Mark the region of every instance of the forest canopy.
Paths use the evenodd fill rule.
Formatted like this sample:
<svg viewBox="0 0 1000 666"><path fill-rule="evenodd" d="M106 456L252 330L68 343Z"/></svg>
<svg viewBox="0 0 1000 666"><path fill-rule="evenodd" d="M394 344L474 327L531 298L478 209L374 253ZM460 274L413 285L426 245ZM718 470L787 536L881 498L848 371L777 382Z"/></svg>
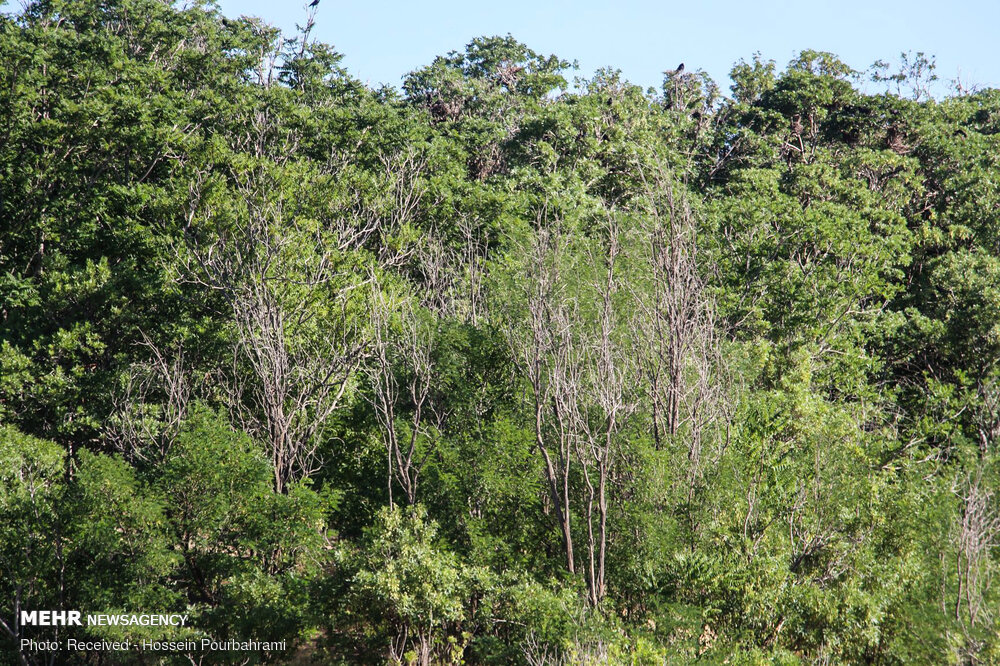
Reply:
<svg viewBox="0 0 1000 666"><path fill-rule="evenodd" d="M1000 91L962 88L934 97L934 59L916 53L857 72L829 52L804 51L784 68L755 56L734 64L728 92L695 66L666 72L661 88L643 90L609 68L582 79L568 60L534 51L510 36L482 37L409 73L400 89L367 87L343 69L338 51L311 38L315 9L295 35L284 35L255 17L225 18L211 2L36 0L0 18L0 663L647 664L1000 664L1000 252ZM20 641L21 639L285 641L285 649L241 652L47 652ZM40 609L187 614L189 626L24 627L19 612Z"/></svg>

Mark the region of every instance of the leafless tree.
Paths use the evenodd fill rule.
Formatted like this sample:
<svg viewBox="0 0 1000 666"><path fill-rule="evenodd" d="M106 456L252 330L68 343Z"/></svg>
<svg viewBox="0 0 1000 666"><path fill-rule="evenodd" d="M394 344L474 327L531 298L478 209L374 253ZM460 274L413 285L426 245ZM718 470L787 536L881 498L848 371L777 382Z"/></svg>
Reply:
<svg viewBox="0 0 1000 666"><path fill-rule="evenodd" d="M485 314L485 288L486 270L488 255L488 246L483 237L479 227L466 218L462 218L458 227L462 241L460 258L462 269L464 289L468 312L467 320L474 325L478 325L480 320Z"/></svg>
<svg viewBox="0 0 1000 666"><path fill-rule="evenodd" d="M632 293L622 288L619 264L621 249L618 225L610 214L604 236L587 249L572 246L556 225L540 219L539 228L523 251L527 274L523 294L524 312L517 312L509 326L513 349L529 386L534 414L535 444L543 459L549 500L563 537L567 570L576 573L572 516L573 505L583 506L586 530L584 577L587 581L589 602L596 606L605 595L605 575L608 538L609 486L616 462L620 457L620 432L636 409L637 366L629 324ZM575 470L584 484L582 497L575 497L571 482Z"/></svg>
<svg viewBox="0 0 1000 666"><path fill-rule="evenodd" d="M436 439L443 426L445 415L432 398L433 360L433 333L418 320L412 303L386 293L387 289L381 286L375 290L370 313L373 331L372 360L366 371L372 391L370 401L379 423L387 453L388 467L387 483L390 505L394 504L393 495L394 482L401 487L409 504L416 504L419 476L433 451ZM409 404L410 412L405 437L400 436L400 413L405 401ZM418 449L422 437L430 443L422 450ZM399 314L394 326L393 313Z"/></svg>
<svg viewBox="0 0 1000 666"><path fill-rule="evenodd" d="M699 270L696 219L685 199L677 195L669 171L660 164L649 170L641 170L645 192L641 199L640 222L648 259L648 288L637 297L639 318L635 326L643 332L647 353L643 358L643 369L646 376L651 406L653 438L657 448L662 448L666 436L674 438L683 430L687 442L690 480L692 484L700 473L705 426L714 420L725 421L725 380L721 375L713 307Z"/></svg>
<svg viewBox="0 0 1000 666"><path fill-rule="evenodd" d="M567 390L575 390L576 385L572 376L568 374L572 366L569 356L572 352L570 322L575 304L565 291L562 281L560 264L563 260L563 237L555 225L540 224L540 228L521 251L526 259L526 275L522 285L523 311L514 311L509 319L507 328L512 350L530 388L534 417L535 445L543 459L550 509L554 511L563 540L567 569L571 574L576 572L571 519L570 477L573 448L570 415L566 413L567 406L575 403L567 395ZM539 222L544 222L544 215L540 215Z"/></svg>
<svg viewBox="0 0 1000 666"><path fill-rule="evenodd" d="M413 232L406 230L415 216L426 193L426 188L421 177L426 167L426 156L410 148L394 153L383 154L379 159L380 168L376 175L378 179L376 197L362 193L360 189L347 193L352 199L345 211L334 211L331 216L335 227L339 251L346 251L363 246L376 256L378 265L384 269L399 267L411 258L416 245L410 243L400 243L397 237Z"/></svg>
<svg viewBox="0 0 1000 666"><path fill-rule="evenodd" d="M423 238L416 251L416 267L422 289L422 303L437 314L477 325L484 313L484 286L486 271L487 248L475 223L467 219L458 221L457 229L460 235L458 247L453 247L439 234L433 231Z"/></svg>
<svg viewBox="0 0 1000 666"><path fill-rule="evenodd" d="M984 602L992 581L993 569L990 552L1000 544L1000 513L997 509L995 493L983 477L983 465L980 464L957 485L955 491L960 503L959 519L954 536L956 548L956 571L958 579L958 588L955 603L955 617L962 622L964 609L970 629L980 623L984 615L990 614Z"/></svg>
<svg viewBox="0 0 1000 666"><path fill-rule="evenodd" d="M456 309L455 296L457 276L455 274L454 257L452 251L438 233L432 231L419 244L416 253L416 269L419 275L419 283L421 287L421 300L423 305L440 316L445 317L454 316Z"/></svg>
<svg viewBox="0 0 1000 666"><path fill-rule="evenodd" d="M997 569L992 557L994 550L1000 546L1000 507L994 485L987 479L987 469L995 455L995 443L1000 431L1000 393L997 382L985 382L978 390L980 405L976 415L979 451L973 469L960 476L952 488L959 504L959 513L951 534L955 555L954 565L958 584L954 604L955 619L965 628L967 655L971 663L978 663L978 655L983 646L974 629L993 620L995 609L986 601Z"/></svg>
<svg viewBox="0 0 1000 666"><path fill-rule="evenodd" d="M526 662L531 666L562 666L572 664L576 666L595 666L609 663L609 657L607 645L601 640L587 641L574 636L572 649L566 651L565 646L555 646L540 640L532 631L522 645L522 654Z"/></svg>
<svg viewBox="0 0 1000 666"><path fill-rule="evenodd" d="M350 313L362 284L348 269L341 242L342 236L314 223L303 222L288 213L289 204L280 187L263 168L236 182L236 190L244 204L232 220L207 241L190 234L183 278L220 293L231 310L235 341L234 370L225 389L231 413L244 429L269 444L277 491L283 492L290 481L310 475L318 466L317 449L326 424L343 402L367 350L361 325Z"/></svg>
<svg viewBox="0 0 1000 666"><path fill-rule="evenodd" d="M425 160L413 149L382 156L376 187L353 186L347 176L333 182L343 181L318 220L300 214L298 199L310 185L309 178L325 181L339 174L299 174L289 158L295 151L295 136L277 131L270 120L263 116L248 129L248 149L260 158L256 166L229 173L234 209L225 209L203 193L204 177L192 186L186 230L181 279L216 292L227 303L235 341L232 369L222 387L232 416L247 432L267 443L274 467L275 489L284 491L290 481L308 476L319 467L318 448L331 417L344 404L356 381L356 374L369 353L369 324L363 314L371 276L379 271L365 269L373 262L383 271L403 264L412 252L412 244L400 241L425 192L420 178Z"/></svg>
<svg viewBox="0 0 1000 666"><path fill-rule="evenodd" d="M630 293L621 287L618 263L621 250L618 227L613 215L609 213L606 238L599 253L591 253L589 264L602 267L594 275L588 289L599 308L594 320L587 319L577 322L582 353L573 357L580 365L578 371L567 373L572 377L580 375L582 387L570 394L576 401L575 408L567 408L567 412L576 416L575 429L580 435L575 439L578 459L587 491L588 566L587 575L590 603L596 606L605 595L605 570L608 530L608 482L616 460L619 433L638 406L635 393L638 376L632 335L628 335L628 312L631 308ZM595 528L595 504L597 513L597 523Z"/></svg>
<svg viewBox="0 0 1000 666"><path fill-rule="evenodd" d="M610 496L617 462L622 457L620 434L640 407L642 385L651 404L653 434L657 447L685 443L687 457L686 490L691 500L700 478L706 427L721 414L722 394L712 308L698 269L695 218L682 199L675 197L669 173L663 168L642 174L647 180L637 225L623 232L620 213L606 208L603 223L591 226L594 233L583 239L564 235L559 226L540 215L536 232L520 252L525 262L521 312L513 308L508 327L513 350L532 394L536 446L543 459L549 499L563 536L568 571L576 573L571 510L578 506L585 521L584 573L590 602L596 606L604 596ZM578 479L583 486L578 497L570 479Z"/></svg>
<svg viewBox="0 0 1000 666"><path fill-rule="evenodd" d="M131 460L162 461L175 441L187 412L192 390L189 374L185 365L183 345L178 344L172 354L165 353L145 335L140 346L147 351L147 360L133 365L128 371L122 386L112 397L114 407L113 416L107 428L109 438L118 450Z"/></svg>

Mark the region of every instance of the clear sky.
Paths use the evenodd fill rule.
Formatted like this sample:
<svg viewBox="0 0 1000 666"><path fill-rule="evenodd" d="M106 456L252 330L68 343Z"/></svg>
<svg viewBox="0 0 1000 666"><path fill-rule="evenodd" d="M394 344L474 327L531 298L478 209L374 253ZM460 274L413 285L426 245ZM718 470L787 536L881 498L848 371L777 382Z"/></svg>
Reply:
<svg viewBox="0 0 1000 666"><path fill-rule="evenodd" d="M374 86L385 83L398 87L403 75L452 50L461 50L474 36L510 34L538 52L580 62L579 75L589 76L599 67L614 66L633 82L645 86L659 86L663 71L684 62L688 71L703 69L727 87L730 67L741 58L750 59L755 52L775 61L781 70L801 49L830 50L855 69L865 69L878 59L897 60L901 51L921 51L936 56L938 76L944 81L959 77L967 86L1000 87L1000 0L955 1L849 0L778 1L700 0L678 1L624 0L614 2L551 0L505 0L501 2L438 0L431 2L384 0L320 0L314 37L334 45L345 57L344 63L352 74ZM256 15L289 32L304 20L305 3L256 0L220 0L222 10L227 16Z"/></svg>

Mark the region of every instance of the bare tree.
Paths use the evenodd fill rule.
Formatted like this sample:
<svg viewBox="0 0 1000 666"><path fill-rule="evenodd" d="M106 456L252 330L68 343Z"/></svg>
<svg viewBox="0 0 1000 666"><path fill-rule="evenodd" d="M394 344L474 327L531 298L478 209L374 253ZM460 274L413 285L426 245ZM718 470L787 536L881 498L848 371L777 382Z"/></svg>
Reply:
<svg viewBox="0 0 1000 666"><path fill-rule="evenodd" d="M980 405L976 417L979 450L974 468L957 479L952 489L959 502L959 513L951 533L955 556L954 565L958 584L954 604L955 619L963 626L966 637L966 650L970 663L978 663L978 656L984 645L976 634L975 629L994 620L995 609L986 601L997 569L992 557L993 552L1000 544L1000 508L994 484L987 477L987 470L995 455L994 446L1000 431L1000 391L995 380L979 386Z"/></svg>
<svg viewBox="0 0 1000 666"><path fill-rule="evenodd" d="M290 481L310 475L318 466L317 449L326 424L342 403L352 383L352 377L367 353L361 323L348 312L354 307L361 281L345 265L350 259L343 250L343 235L289 214L290 204L277 181L261 167L244 180L236 180L236 190L244 204L235 217L208 241L190 233L183 278L220 293L230 308L234 326L235 350L233 372L225 389L231 413L245 430L269 444L277 492L283 492Z"/></svg>
<svg viewBox="0 0 1000 666"><path fill-rule="evenodd" d="M974 628L989 611L984 601L992 582L993 565L990 552L1000 544L1000 513L997 509L995 494L983 477L983 467L981 463L956 486L955 491L960 503L959 518L954 535L956 550L956 570L958 578L958 588L955 603L955 615L957 620L962 621L964 608L969 628Z"/></svg>
<svg viewBox="0 0 1000 666"><path fill-rule="evenodd" d="M596 272L589 287L599 308L595 321L579 321L582 354L578 357L583 386L576 396L578 406L571 412L579 417L576 426L579 433L577 455L587 490L588 566L587 574L590 603L596 606L606 594L605 578L608 529L608 484L612 469L617 459L618 435L638 406L633 388L638 384L633 341L628 332L628 311L631 305L628 292L621 288L618 261L621 250L618 225L610 213L601 255L590 255L590 264L604 269ZM594 520L595 503L597 512L596 535Z"/></svg>
<svg viewBox="0 0 1000 666"><path fill-rule="evenodd" d="M131 365L120 389L112 397L114 408L113 415L107 427L108 436L116 448L131 460L162 461L175 441L187 412L192 390L189 374L185 366L183 345L179 343L172 354L165 353L145 335L139 345L148 352L148 360Z"/></svg>
<svg viewBox="0 0 1000 666"><path fill-rule="evenodd" d="M563 259L563 239L557 229L542 226L523 250L526 261L526 279L522 281L524 312L515 312L508 323L508 335L512 350L529 385L533 404L535 444L543 459L550 505L562 534L567 569L571 574L576 572L571 519L570 479L573 450L570 414L566 410L576 402L567 395L567 391L575 391L577 385L569 372L572 367L569 356L572 352L570 322L574 305L564 290L561 278L560 263Z"/></svg>
<svg viewBox="0 0 1000 666"><path fill-rule="evenodd" d="M641 175L647 179L636 227L622 230L620 214L605 207L603 221L586 237L568 237L542 214L531 240L520 250L526 264L520 311L513 304L508 328L513 350L530 389L533 406L536 447L542 456L549 499L563 536L568 571L576 573L572 511L578 506L585 521L584 575L590 603L596 606L605 595L609 508L616 465L622 456L621 434L639 408L642 385L651 404L653 437L659 449L668 437L671 444L687 445L686 493L691 501L701 475L703 441L707 424L720 415L722 402L712 308L698 270L695 219L690 209L673 194L673 184L665 167Z"/></svg>
<svg viewBox="0 0 1000 666"><path fill-rule="evenodd" d="M463 218L459 223L458 227L462 241L460 255L460 263L462 274L463 293L467 311L466 320L474 325L478 325L480 320L485 314L485 283L488 252L488 246L479 227L467 218Z"/></svg>
<svg viewBox="0 0 1000 666"><path fill-rule="evenodd" d="M704 431L707 424L714 420L725 421L724 378L719 375L718 343L716 339L714 311L698 267L697 229L695 216L683 197L678 197L668 170L661 164L650 170L641 170L645 190L641 202L641 230L647 246L649 288L637 298L639 319L636 325L645 337L644 347L649 351L642 358L651 402L653 438L657 448L663 447L665 437L675 438L683 429L688 449L690 489L700 473Z"/></svg>
<svg viewBox="0 0 1000 666"><path fill-rule="evenodd" d="M416 504L419 476L433 451L437 436L443 426L445 414L432 399L433 351L433 333L417 319L412 303L387 295L384 288L376 288L370 312L373 330L372 361L366 371L372 391L370 401L379 423L387 453L388 467L387 485L390 505L393 505L393 486L396 482L402 489L409 504ZM409 403L408 432L401 439L399 417L405 401ZM423 451L418 450L421 436L431 442ZM395 328L392 316L394 312L399 314Z"/></svg>
<svg viewBox="0 0 1000 666"><path fill-rule="evenodd" d="M456 225L460 235L458 247L453 247L438 233L433 230L423 238L416 251L416 268L423 291L421 300L425 306L441 316L452 317L476 325L484 314L484 284L486 273L487 248L480 231L473 221L464 218Z"/></svg>
<svg viewBox="0 0 1000 666"><path fill-rule="evenodd" d="M297 140L293 133L275 127L271 119L261 116L247 129L246 147L260 159L254 167L230 172L235 210L212 206L213 199L204 195L205 177L193 183L184 238L182 279L221 294L233 324L234 350L232 370L222 387L232 416L246 431L267 443L274 467L275 489L283 492L290 481L308 476L319 467L318 448L331 417L344 404L355 383L355 376L369 352L369 325L363 314L369 277L377 271L365 269L373 262L383 270L403 264L413 251L411 245L400 240L425 191L420 177L425 159L413 149L381 156L381 168L370 174L377 182L355 187L349 177L330 181L331 174L304 174L291 162ZM314 177L318 182L341 182L326 211L310 211L321 219L301 214L299 200Z"/></svg>
<svg viewBox="0 0 1000 666"><path fill-rule="evenodd" d="M529 246L524 249L528 277L523 294L524 313L516 313L510 327L513 348L530 389L534 411L535 444L543 459L549 500L563 536L567 570L576 574L572 512L573 505L583 506L586 531L584 574L590 603L596 606L606 593L605 577L608 540L609 486L620 451L619 435L636 408L637 367L629 324L632 294L622 287L619 271L620 233L614 217L609 214L604 236L587 249L570 247L557 227L542 220ZM582 496L577 497L570 480L577 475L583 484Z"/></svg>
<svg viewBox="0 0 1000 666"><path fill-rule="evenodd" d="M578 637L573 638L572 648L568 650L561 646L556 646L540 640L532 631L525 640L521 648L522 655L529 666L567 666L571 664L575 666L594 666L608 664L609 660L608 648L603 640L586 641Z"/></svg>
<svg viewBox="0 0 1000 666"><path fill-rule="evenodd" d="M378 265L384 269L400 267L412 257L417 244L401 242L398 237L413 234L407 228L415 216L427 191L421 177L426 166L426 156L411 148L394 153L384 154L379 157L380 168L372 175L377 179L374 195L357 187L345 193L350 200L348 204L331 211L332 224L336 234L338 251L344 252L363 247L374 255Z"/></svg>
<svg viewBox="0 0 1000 666"><path fill-rule="evenodd" d="M445 317L454 316L456 311L455 294L457 277L455 273L454 258L453 253L439 234L433 230L423 238L416 251L416 269L419 275L419 283L422 288L421 299L423 305L440 316Z"/></svg>

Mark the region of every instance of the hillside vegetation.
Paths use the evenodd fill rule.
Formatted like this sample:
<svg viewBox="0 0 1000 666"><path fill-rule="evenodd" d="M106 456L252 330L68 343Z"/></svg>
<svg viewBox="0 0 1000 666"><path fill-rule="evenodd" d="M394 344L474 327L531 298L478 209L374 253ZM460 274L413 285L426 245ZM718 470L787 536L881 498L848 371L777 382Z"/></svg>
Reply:
<svg viewBox="0 0 1000 666"><path fill-rule="evenodd" d="M610 69L579 79L568 61L535 52L511 37L483 37L408 74L401 89L367 87L342 69L337 51L311 38L313 16L291 37L253 18L225 19L211 2L181 6L154 0L38 0L0 16L0 628L2 663L49 663L594 664L1000 664L1000 91L962 89L932 98L933 63L920 54L858 73L829 53L805 51L783 69L756 57L734 65L730 92L690 65L646 92ZM18 651L19 638L287 640L284 652L115 654ZM21 609L189 614L188 627L19 627Z"/></svg>

